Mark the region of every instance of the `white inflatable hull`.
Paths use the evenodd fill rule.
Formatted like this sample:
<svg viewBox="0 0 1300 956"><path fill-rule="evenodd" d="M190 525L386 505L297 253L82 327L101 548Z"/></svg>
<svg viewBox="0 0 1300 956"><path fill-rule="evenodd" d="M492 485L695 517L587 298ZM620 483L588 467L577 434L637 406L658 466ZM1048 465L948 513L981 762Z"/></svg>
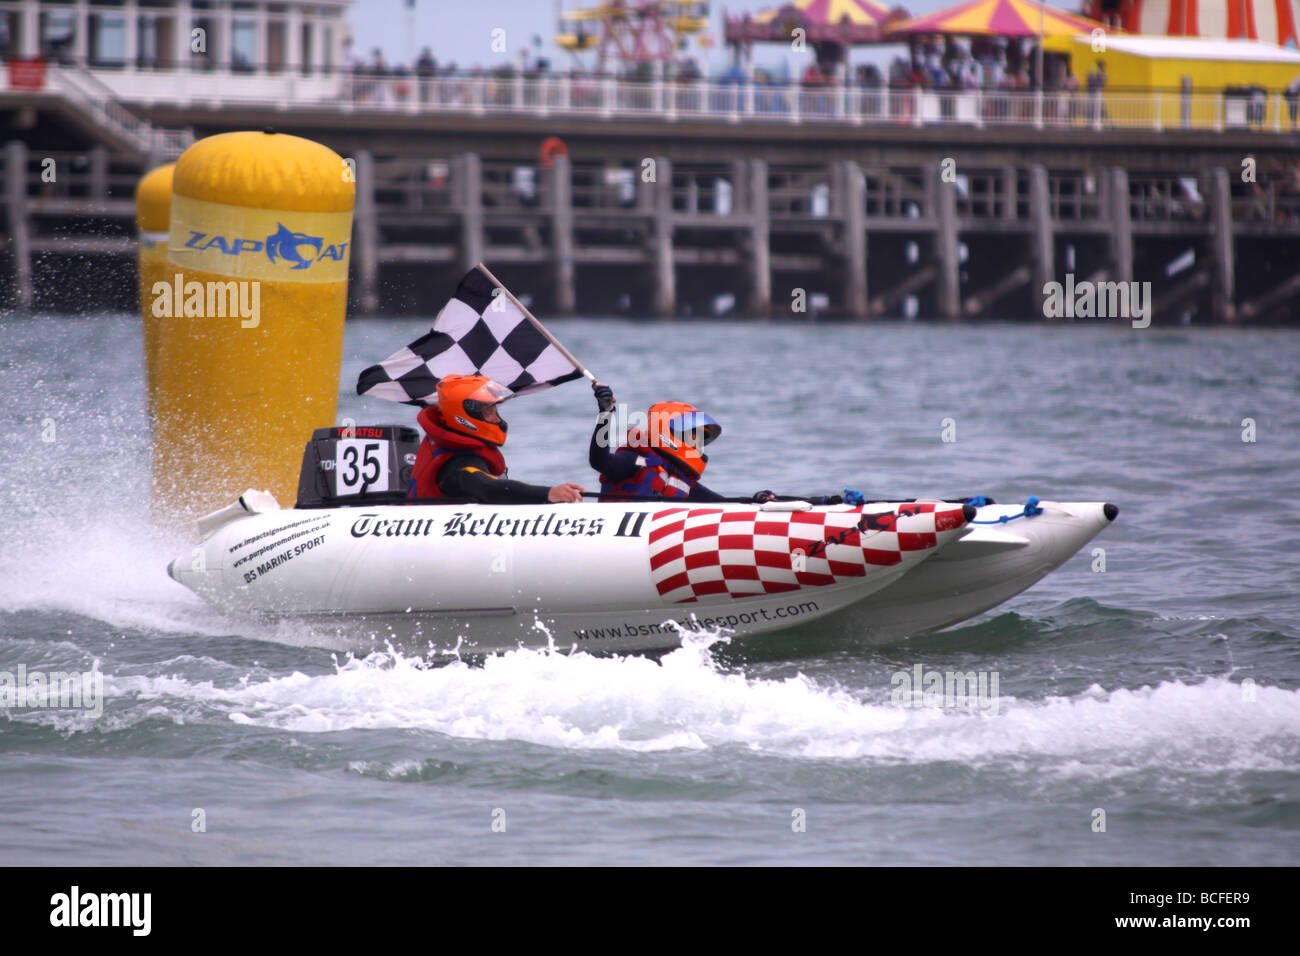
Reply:
<svg viewBox="0 0 1300 956"><path fill-rule="evenodd" d="M976 616L1023 592L1077 553L1115 518L1117 508L1100 502L1074 503L1041 502L1042 513L1031 517L1014 517L1023 514L1023 505L992 505L979 508L976 521L995 521L1000 517L1013 517L1007 524L975 525L968 534L886 588L849 607L821 626L863 643L887 643L951 626Z"/></svg>
<svg viewBox="0 0 1300 956"><path fill-rule="evenodd" d="M1042 504L1044 513L995 526L970 526L975 509L941 501L813 508L804 503L696 506L647 503L526 506L448 505L296 510L229 508L194 553L174 561L168 573L222 611L304 622L296 631L302 643L361 652L391 643L405 649L486 652L523 645L577 646L592 651L632 651L676 646L679 624L726 630L741 638L825 620L874 640L888 640L961 621L1016 594L1067 559L1109 522L1101 504ZM1018 513L1021 506L984 506L980 519Z"/></svg>

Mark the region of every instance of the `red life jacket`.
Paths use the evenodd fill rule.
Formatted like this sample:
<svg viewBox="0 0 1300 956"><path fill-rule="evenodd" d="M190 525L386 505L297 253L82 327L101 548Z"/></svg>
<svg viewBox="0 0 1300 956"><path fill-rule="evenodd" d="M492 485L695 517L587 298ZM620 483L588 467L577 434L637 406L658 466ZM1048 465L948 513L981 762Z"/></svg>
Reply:
<svg viewBox="0 0 1300 956"><path fill-rule="evenodd" d="M446 497L437 482L437 476L443 465L456 456L471 454L479 457L487 463L492 474L498 477L505 475L507 470L504 458L499 448L483 441L448 429L442 423L442 419L435 405L423 409L416 419L427 435L419 447L408 488L408 498L437 498Z"/></svg>
<svg viewBox="0 0 1300 956"><path fill-rule="evenodd" d="M686 498L699 479L679 463L675 469L670 461L642 443L645 439L640 431L634 429L629 431L626 447L630 448L638 453L642 465L628 477L620 481L613 481L604 475L600 476L602 493L645 495L659 495L678 498Z"/></svg>

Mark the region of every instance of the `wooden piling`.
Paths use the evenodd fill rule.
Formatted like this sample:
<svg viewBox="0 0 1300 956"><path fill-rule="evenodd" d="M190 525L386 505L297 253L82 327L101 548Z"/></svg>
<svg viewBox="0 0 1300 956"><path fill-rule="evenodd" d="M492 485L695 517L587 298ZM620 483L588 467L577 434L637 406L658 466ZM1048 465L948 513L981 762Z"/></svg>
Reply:
<svg viewBox="0 0 1300 956"><path fill-rule="evenodd" d="M378 256L379 236L375 195L376 185L375 167L372 155L367 151L358 151L356 158L356 187L354 211L354 245L352 259L356 269L357 289L355 296L362 310L373 314L378 309Z"/></svg>
<svg viewBox="0 0 1300 956"><path fill-rule="evenodd" d="M1227 169L1217 168L1211 172L1209 197L1212 228L1210 233L1212 271L1211 304L1214 320L1221 322L1236 321L1234 272L1235 268L1235 249L1231 199L1231 188Z"/></svg>
<svg viewBox="0 0 1300 956"><path fill-rule="evenodd" d="M730 162L731 206L731 215L747 213L752 209L749 164L745 159L734 159Z"/></svg>
<svg viewBox="0 0 1300 956"><path fill-rule="evenodd" d="M461 270L468 271L484 259L485 239L482 186L482 170L480 156L475 153L465 153L460 156L457 163L457 180L456 203L461 220L460 264Z"/></svg>
<svg viewBox="0 0 1300 956"><path fill-rule="evenodd" d="M636 162L635 177L635 214L653 216L655 205L656 182L645 180L647 167L643 164L648 160L644 159Z"/></svg>
<svg viewBox="0 0 1300 956"><path fill-rule="evenodd" d="M109 165L109 150L102 144L96 144L89 150L89 171L90 199L97 203L101 203L108 199L109 189L108 183Z"/></svg>
<svg viewBox="0 0 1300 956"><path fill-rule="evenodd" d="M567 154L554 157L551 171L551 224L552 246L551 250L555 299L553 308L557 314L568 315L575 311L576 303L574 263L574 212L572 198L572 178L571 163Z"/></svg>
<svg viewBox="0 0 1300 956"><path fill-rule="evenodd" d="M1031 231L1030 236L1033 295L1041 304L1044 286L1055 279L1055 255L1048 173L1044 164L1035 164L1029 168L1029 210Z"/></svg>
<svg viewBox="0 0 1300 956"><path fill-rule="evenodd" d="M654 309L657 315L664 317L673 317L676 313L676 282L673 245L674 216L672 198L672 162L663 155L655 160L653 260L654 278Z"/></svg>
<svg viewBox="0 0 1300 956"><path fill-rule="evenodd" d="M1018 202L1018 169L1013 166L1007 166L1002 168L1002 195L1001 220L1011 222L1017 218Z"/></svg>
<svg viewBox="0 0 1300 956"><path fill-rule="evenodd" d="M844 193L845 267L845 311L849 316L862 319L868 318L867 251L865 215L865 178L861 169L855 162L846 161L841 164L842 172L841 179Z"/></svg>
<svg viewBox="0 0 1300 956"><path fill-rule="evenodd" d="M1112 229L1110 234L1113 281L1127 283L1133 281L1133 238L1130 207L1128 171L1122 167L1115 167L1110 170L1110 217Z"/></svg>
<svg viewBox="0 0 1300 956"><path fill-rule="evenodd" d="M750 239L753 253L750 259L750 297L749 310L752 314L766 316L771 312L770 211L768 185L768 163L764 160L756 159L749 162L747 198L750 221Z"/></svg>
<svg viewBox="0 0 1300 956"><path fill-rule="evenodd" d="M13 301L20 309L31 310L33 303L33 275L31 255L31 242L27 209L27 147L23 141L11 141L6 145L5 180L5 194L9 237L9 247L13 276Z"/></svg>
<svg viewBox="0 0 1300 956"><path fill-rule="evenodd" d="M959 319L961 314L958 246L959 240L957 224L955 183L942 181L942 168L935 163L930 170L930 180L933 184L935 227L934 239L935 247L935 260L938 271L936 306L939 317L950 320Z"/></svg>

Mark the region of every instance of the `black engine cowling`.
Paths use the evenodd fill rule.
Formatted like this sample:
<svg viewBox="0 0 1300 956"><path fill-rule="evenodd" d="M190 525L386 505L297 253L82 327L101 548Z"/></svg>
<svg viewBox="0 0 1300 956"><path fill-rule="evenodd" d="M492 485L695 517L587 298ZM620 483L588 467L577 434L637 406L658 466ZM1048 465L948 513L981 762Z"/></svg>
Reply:
<svg viewBox="0 0 1300 956"><path fill-rule="evenodd" d="M296 508L319 508L404 503L421 437L416 429L399 425L377 426L340 426L316 429L305 448L300 475Z"/></svg>

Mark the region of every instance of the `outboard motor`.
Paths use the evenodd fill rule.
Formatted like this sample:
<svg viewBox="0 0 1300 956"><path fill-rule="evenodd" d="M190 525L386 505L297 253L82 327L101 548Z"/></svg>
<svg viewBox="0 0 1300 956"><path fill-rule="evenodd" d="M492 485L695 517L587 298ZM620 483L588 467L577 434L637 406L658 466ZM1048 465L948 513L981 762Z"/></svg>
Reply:
<svg viewBox="0 0 1300 956"><path fill-rule="evenodd" d="M404 503L408 488L421 438L416 428L398 425L317 428L305 448L300 475L296 507L302 509Z"/></svg>

